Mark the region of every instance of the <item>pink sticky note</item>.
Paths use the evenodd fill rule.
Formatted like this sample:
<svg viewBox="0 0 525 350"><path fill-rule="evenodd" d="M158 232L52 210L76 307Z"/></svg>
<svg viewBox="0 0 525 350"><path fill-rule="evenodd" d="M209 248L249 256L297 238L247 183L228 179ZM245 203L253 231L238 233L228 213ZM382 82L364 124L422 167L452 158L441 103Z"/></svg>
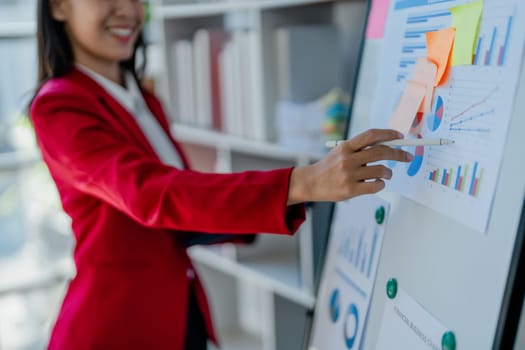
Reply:
<svg viewBox="0 0 525 350"><path fill-rule="evenodd" d="M434 85L437 73L437 65L424 57L420 57L417 61L412 78L412 80L421 83L425 85L426 91L424 101L420 107L419 112L427 113L431 112L431 109L434 92Z"/></svg>
<svg viewBox="0 0 525 350"><path fill-rule="evenodd" d="M368 20L367 28L366 33L366 38L371 39L381 39L384 34L384 29L389 7L390 0L372 0L372 3Z"/></svg>
<svg viewBox="0 0 525 350"><path fill-rule="evenodd" d="M425 84L424 84L412 80L408 81L403 94L389 120L388 127L396 130L404 134L408 133L412 125L427 90Z"/></svg>

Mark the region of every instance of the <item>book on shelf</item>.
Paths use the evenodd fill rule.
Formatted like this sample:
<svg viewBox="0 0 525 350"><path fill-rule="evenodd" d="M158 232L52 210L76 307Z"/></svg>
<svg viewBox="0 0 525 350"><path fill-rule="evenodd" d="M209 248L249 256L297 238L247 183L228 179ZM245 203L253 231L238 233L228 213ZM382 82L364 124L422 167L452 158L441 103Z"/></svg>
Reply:
<svg viewBox="0 0 525 350"><path fill-rule="evenodd" d="M226 57L231 59L230 66L231 68L230 73L232 76L232 84L231 86L232 90L225 92L232 94L233 98L231 98L233 113L229 113L226 117L227 119L228 133L238 136L244 136L243 115L243 106L245 95L244 77L242 69L244 60L242 48L242 33L239 31L234 31L230 42L231 54Z"/></svg>
<svg viewBox="0 0 525 350"><path fill-rule="evenodd" d="M230 41L225 46L220 55L220 70L221 94L223 101L224 131L230 134L258 141L266 141L266 124L262 110L261 79L258 73L260 66L260 58L256 51L257 39L257 33L252 30L237 30L231 33Z"/></svg>
<svg viewBox="0 0 525 350"><path fill-rule="evenodd" d="M176 41L173 45L174 72L173 81L174 98L176 121L185 124L205 128L222 130L222 101L220 97L219 66L219 54L222 50L229 37L228 33L219 29L199 29L194 33L192 40L184 39Z"/></svg>
<svg viewBox="0 0 525 350"><path fill-rule="evenodd" d="M195 108L195 104L193 64L193 42L189 40L179 40L174 43L172 47L172 57L174 57L173 87L174 91L173 97L175 101L173 111L175 120L180 123L189 125L194 124L194 117L196 113Z"/></svg>
<svg viewBox="0 0 525 350"><path fill-rule="evenodd" d="M222 115L224 118L222 121L222 130L228 133L235 134L235 125L234 114L235 116L234 104L235 96L234 98L233 60L232 56L233 52L232 44L228 41L219 55L219 70L220 94L222 102L221 106L222 110Z"/></svg>
<svg viewBox="0 0 525 350"><path fill-rule="evenodd" d="M246 100L246 112L245 119L249 129L247 136L252 139L259 141L269 141L268 122L265 117L263 109L263 103L262 82L263 78L262 71L262 53L259 49L259 45L260 41L258 37L259 33L254 30L244 31L244 46L246 54L246 65L245 63L247 89L246 90L247 95Z"/></svg>
<svg viewBox="0 0 525 350"><path fill-rule="evenodd" d="M210 59L211 98L212 114L212 127L216 130L222 130L223 126L223 101L221 97L220 66L219 58L225 44L229 39L230 36L228 32L218 29L209 31Z"/></svg>
<svg viewBox="0 0 525 350"><path fill-rule="evenodd" d="M211 128L212 124L211 77L211 69L210 38L209 31L204 29L198 29L193 36L193 47L194 71L193 71L195 83L195 110L194 121L196 126L203 128Z"/></svg>
<svg viewBox="0 0 525 350"><path fill-rule="evenodd" d="M222 102L220 97L219 54L225 44L229 39L229 33L219 29L198 29L194 35L194 74L196 82L196 125L200 127L221 130L223 117L222 112Z"/></svg>
<svg viewBox="0 0 525 350"><path fill-rule="evenodd" d="M202 128L220 130L232 135L260 141L267 141L267 126L263 115L261 60L258 43L258 33L253 30L240 29L229 32L219 29L198 29L190 40L186 39L177 41L173 45L174 71L173 84L176 121L185 124Z"/></svg>

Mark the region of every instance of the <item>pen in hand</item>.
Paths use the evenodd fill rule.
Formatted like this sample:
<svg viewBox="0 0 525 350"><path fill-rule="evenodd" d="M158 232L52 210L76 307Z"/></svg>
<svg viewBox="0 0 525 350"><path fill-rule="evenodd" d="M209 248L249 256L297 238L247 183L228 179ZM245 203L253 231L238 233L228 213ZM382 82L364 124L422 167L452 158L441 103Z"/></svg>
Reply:
<svg viewBox="0 0 525 350"><path fill-rule="evenodd" d="M444 138L423 138L419 139L400 139L389 141L377 143L377 145L382 145L394 147L399 146L434 146L449 145L454 143L455 141L450 139ZM332 140L326 142L325 146L328 148L334 148L348 140Z"/></svg>

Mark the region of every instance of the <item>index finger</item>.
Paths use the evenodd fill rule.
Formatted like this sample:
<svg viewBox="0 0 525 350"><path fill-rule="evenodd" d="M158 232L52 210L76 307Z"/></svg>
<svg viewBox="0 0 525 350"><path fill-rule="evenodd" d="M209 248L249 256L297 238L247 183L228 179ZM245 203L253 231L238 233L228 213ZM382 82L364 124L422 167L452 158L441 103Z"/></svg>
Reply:
<svg viewBox="0 0 525 350"><path fill-rule="evenodd" d="M346 142L346 143L352 150L357 151L369 146L371 146L377 143L382 142L405 138L403 134L395 130L389 129L370 129L358 135Z"/></svg>

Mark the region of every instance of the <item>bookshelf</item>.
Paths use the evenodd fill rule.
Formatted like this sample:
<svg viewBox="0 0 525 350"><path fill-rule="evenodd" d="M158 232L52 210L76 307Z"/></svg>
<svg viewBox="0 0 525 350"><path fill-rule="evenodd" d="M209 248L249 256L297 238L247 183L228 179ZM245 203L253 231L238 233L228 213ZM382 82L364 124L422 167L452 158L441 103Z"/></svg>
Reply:
<svg viewBox="0 0 525 350"><path fill-rule="evenodd" d="M279 41L276 33L279 28L303 26L332 26L338 30L337 48L322 55L336 57L341 67L336 85L351 95L365 22L368 0L222 0L179 3L159 0L151 6L152 19L148 31L155 57L147 63L153 63L155 89L169 111L174 137L182 143L194 169L207 172L231 172L305 165L320 159L327 151L321 148L290 147L281 142L277 121L282 67L278 53ZM315 303L316 283L323 243L327 230L319 229L328 222L329 215L316 213L309 207L306 221L294 236L260 235L253 245L241 246L192 247L190 253L207 290L218 335L223 349L300 350L308 330L308 320ZM211 44L213 34L222 38L218 52L203 51L201 39ZM202 52L219 58L209 58L204 62L211 67L205 78L194 72L202 68ZM202 85L207 91L219 87L220 92L202 97ZM217 75L221 85L214 85L213 74ZM187 80L188 71L195 73L192 81ZM231 88L241 80L241 88ZM233 57L223 52L232 49ZM193 106L188 106L187 99L193 100ZM213 104L203 109L202 103ZM220 114L220 122L216 122L216 114ZM321 220L313 223L312 216ZM220 71L213 73L213 65ZM231 78L230 85L223 83ZM214 105L219 100L220 108Z"/></svg>
<svg viewBox="0 0 525 350"><path fill-rule="evenodd" d="M275 9L296 6L303 6L311 4L317 4L321 2L334 2L334 0L261 0L246 0L242 1L215 1L191 3L173 4L167 3L155 8L154 15L157 18L186 18L204 16L220 15L232 11L255 10Z"/></svg>
<svg viewBox="0 0 525 350"><path fill-rule="evenodd" d="M258 156L265 157L271 159L288 160L292 161L297 160L301 163L306 163L321 159L324 153L319 152L304 152L291 150L274 143L248 140L239 136L231 135L216 131L197 128L178 124L174 124L172 127L173 134L176 135L178 141L188 144L196 143L203 146L229 150L233 152L243 153Z"/></svg>

